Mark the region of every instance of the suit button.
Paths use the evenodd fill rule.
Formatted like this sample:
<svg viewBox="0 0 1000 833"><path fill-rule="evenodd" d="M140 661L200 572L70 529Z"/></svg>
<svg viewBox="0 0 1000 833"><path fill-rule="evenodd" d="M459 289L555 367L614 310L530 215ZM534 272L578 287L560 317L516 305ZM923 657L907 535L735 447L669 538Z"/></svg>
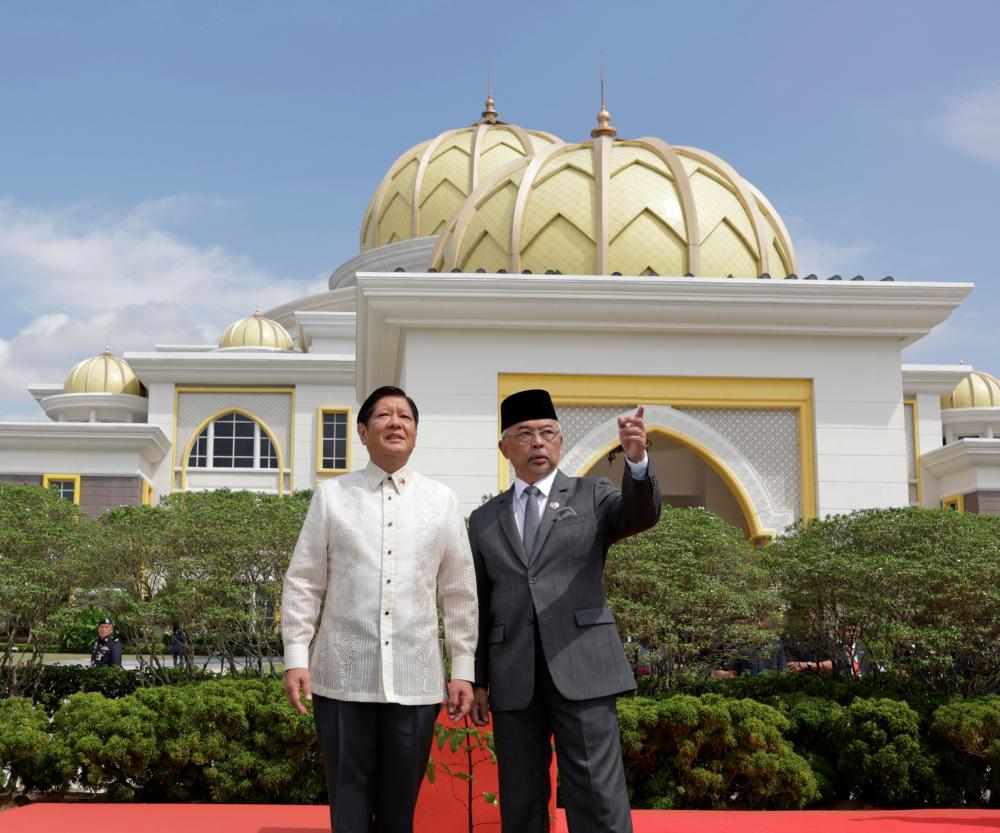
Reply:
<svg viewBox="0 0 1000 833"><path fill-rule="evenodd" d="M529 584L534 585L537 583L537 579L533 577L529 579Z"/></svg>
<svg viewBox="0 0 1000 833"><path fill-rule="evenodd" d="M530 626L534 625L534 619L529 618L526 623Z"/></svg>

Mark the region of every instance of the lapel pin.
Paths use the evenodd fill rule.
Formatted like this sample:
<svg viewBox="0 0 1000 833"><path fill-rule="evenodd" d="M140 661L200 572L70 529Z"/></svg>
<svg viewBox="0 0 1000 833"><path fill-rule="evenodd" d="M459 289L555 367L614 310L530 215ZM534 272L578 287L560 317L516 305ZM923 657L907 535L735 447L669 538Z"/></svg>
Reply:
<svg viewBox="0 0 1000 833"><path fill-rule="evenodd" d="M554 510L559 508L560 505L558 501L554 501L550 502L549 507Z"/></svg>

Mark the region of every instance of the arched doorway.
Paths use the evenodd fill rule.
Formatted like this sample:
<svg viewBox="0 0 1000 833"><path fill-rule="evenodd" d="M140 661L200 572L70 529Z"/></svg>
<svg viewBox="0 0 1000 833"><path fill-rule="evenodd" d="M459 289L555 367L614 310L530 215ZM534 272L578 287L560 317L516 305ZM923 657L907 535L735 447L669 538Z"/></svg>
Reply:
<svg viewBox="0 0 1000 833"><path fill-rule="evenodd" d="M721 476L697 453L677 440L661 432L654 432L649 435L649 458L660 482L664 505L683 508L702 507L716 514L735 527L742 528L750 538L754 533L734 492ZM606 477L616 483L620 480L622 471L622 451L617 445L597 461L582 476L597 478Z"/></svg>
<svg viewBox="0 0 1000 833"><path fill-rule="evenodd" d="M645 420L650 442L651 461L657 473L665 503L682 507L703 506L744 531L754 541L765 541L792 522L797 514L793 509L776 506L762 478L754 466L732 442L703 421L669 406L655 405L646 407ZM614 483L620 480L623 465L618 440L617 417L602 420L565 450L559 468L574 476L608 476Z"/></svg>

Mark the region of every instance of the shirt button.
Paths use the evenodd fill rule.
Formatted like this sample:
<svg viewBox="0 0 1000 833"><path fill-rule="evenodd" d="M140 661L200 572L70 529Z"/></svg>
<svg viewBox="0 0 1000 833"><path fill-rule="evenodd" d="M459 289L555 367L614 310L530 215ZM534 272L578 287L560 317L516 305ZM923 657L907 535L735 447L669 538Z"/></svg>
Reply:
<svg viewBox="0 0 1000 833"><path fill-rule="evenodd" d="M391 527L392 526L392 522L390 520L387 524L387 526Z"/></svg>
<svg viewBox="0 0 1000 833"><path fill-rule="evenodd" d="M387 646L389 645L389 641L387 639L384 644Z"/></svg>
<svg viewBox="0 0 1000 833"><path fill-rule="evenodd" d="M390 612L387 610L384 615L388 616Z"/></svg>
<svg viewBox="0 0 1000 833"><path fill-rule="evenodd" d="M386 584L390 584L391 583L391 579L387 579L386 582Z"/></svg>

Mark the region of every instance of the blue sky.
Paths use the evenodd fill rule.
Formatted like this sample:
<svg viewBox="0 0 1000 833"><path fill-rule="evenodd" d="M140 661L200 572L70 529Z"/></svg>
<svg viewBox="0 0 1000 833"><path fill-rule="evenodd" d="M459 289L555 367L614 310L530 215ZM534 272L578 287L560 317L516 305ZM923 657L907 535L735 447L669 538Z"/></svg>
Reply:
<svg viewBox="0 0 1000 833"><path fill-rule="evenodd" d="M718 153L761 189L784 217L797 249L799 271L912 280L974 281L978 289L941 329L906 352L906 361L965 362L1000 375L1000 263L998 259L1000 171L1000 2L820 2L781 0L705 4L573 2L483 4L442 2L67 2L27 3L0 0L0 354L0 419L44 419L25 389L31 382L58 382L73 363L110 345L118 354L160 343L211 342L232 319L323 288L332 269L357 252L360 221L370 195L391 162L406 148L441 131L473 122L482 108L489 59L500 118L578 141L587 138L599 105L598 55L605 54L609 109L622 137L649 135Z"/></svg>

